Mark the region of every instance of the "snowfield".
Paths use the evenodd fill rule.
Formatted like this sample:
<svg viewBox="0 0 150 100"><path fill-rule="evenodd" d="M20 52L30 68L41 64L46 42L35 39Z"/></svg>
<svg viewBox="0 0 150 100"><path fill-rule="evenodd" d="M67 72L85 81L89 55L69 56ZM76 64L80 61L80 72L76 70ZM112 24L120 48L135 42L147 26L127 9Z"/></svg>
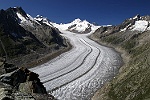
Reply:
<svg viewBox="0 0 150 100"><path fill-rule="evenodd" d="M113 49L103 46L102 46L91 40L87 38L88 34L77 34L70 32L66 31L62 31L62 35L69 39L73 47L70 51L67 52L62 54L54 59L44 64L31 69L29 70L35 71L33 72L38 73L40 78L47 90L51 92L58 100L89 100L96 91L103 86L104 83L112 79L118 72L118 70L122 63L120 55L113 50Z"/></svg>
<svg viewBox="0 0 150 100"><path fill-rule="evenodd" d="M50 23L54 25L52 26L54 26L61 30L66 30L73 31L74 30L80 33L84 32L88 29L92 29L90 30L93 31L99 28L101 26L96 26L92 24L86 20L81 21L83 20L79 19L79 18L76 19L70 23L64 24L62 24Z"/></svg>
<svg viewBox="0 0 150 100"><path fill-rule="evenodd" d="M149 25L147 24L149 24L148 21L140 20L138 21L136 21L134 26L133 24L133 30L132 28L133 32L135 30L142 32L146 31L146 29L147 29Z"/></svg>

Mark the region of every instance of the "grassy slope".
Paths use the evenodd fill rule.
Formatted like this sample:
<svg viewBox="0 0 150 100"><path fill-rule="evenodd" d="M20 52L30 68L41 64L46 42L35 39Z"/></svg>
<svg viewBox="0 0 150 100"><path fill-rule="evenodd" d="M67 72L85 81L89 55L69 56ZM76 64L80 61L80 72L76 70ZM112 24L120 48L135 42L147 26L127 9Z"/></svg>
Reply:
<svg viewBox="0 0 150 100"><path fill-rule="evenodd" d="M102 89L97 92L93 98L93 100L148 100L146 99L150 98L150 83L149 85L150 79L150 36L150 32L146 32L127 36L124 36L125 33L124 32L122 33L117 33L106 36L105 37L100 39L99 42L101 41L106 43L109 44L114 47L118 47L124 49L128 55L129 56L130 56L128 63L125 64L120 70L120 72L117 77L110 82L105 85ZM98 33L96 33L93 35L97 37Z"/></svg>

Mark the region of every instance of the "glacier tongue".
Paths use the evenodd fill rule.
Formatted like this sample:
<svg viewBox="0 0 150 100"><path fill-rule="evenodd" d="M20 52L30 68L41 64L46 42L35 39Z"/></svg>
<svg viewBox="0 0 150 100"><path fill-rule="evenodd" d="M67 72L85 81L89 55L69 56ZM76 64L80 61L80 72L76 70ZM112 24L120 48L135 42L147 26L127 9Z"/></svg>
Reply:
<svg viewBox="0 0 150 100"><path fill-rule="evenodd" d="M51 91L54 96L59 100L90 100L91 96L100 88L102 87L104 83L112 79L117 72L118 74L118 70L121 64L120 58L121 59L120 55L115 52L110 48L105 47L100 45L89 39L87 37L88 34L76 34L71 32L65 31L61 31L63 36L64 36L70 40L72 45L73 45L73 49L68 52L67 52L44 64L31 69L33 71L39 74L41 80L48 91Z"/></svg>

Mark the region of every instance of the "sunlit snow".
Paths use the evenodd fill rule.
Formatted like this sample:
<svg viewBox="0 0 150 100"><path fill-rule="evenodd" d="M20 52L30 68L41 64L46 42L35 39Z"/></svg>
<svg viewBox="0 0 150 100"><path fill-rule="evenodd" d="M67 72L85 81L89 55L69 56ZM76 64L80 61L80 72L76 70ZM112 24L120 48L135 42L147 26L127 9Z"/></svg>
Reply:
<svg viewBox="0 0 150 100"><path fill-rule="evenodd" d="M140 21L136 21L135 24L134 26L133 24L133 29L131 30L136 31L134 30L138 31L143 32L147 29L148 25L148 21L142 20L138 20Z"/></svg>
<svg viewBox="0 0 150 100"><path fill-rule="evenodd" d="M24 18L21 14L17 12L18 13L16 13L19 18L21 22L21 23L26 22L27 22L26 18Z"/></svg>
<svg viewBox="0 0 150 100"><path fill-rule="evenodd" d="M47 25L53 27L53 26L49 20L45 17L38 15L33 19L40 22L41 22L41 21Z"/></svg>
<svg viewBox="0 0 150 100"><path fill-rule="evenodd" d="M18 12L16 13L18 17L20 20L20 24L22 25L26 24L24 25L28 25L32 27L33 27L33 23L30 21L34 19L28 14L27 13L28 19L26 16L26 18L19 13Z"/></svg>
<svg viewBox="0 0 150 100"><path fill-rule="evenodd" d="M76 19L70 23L64 24L59 24L53 23L53 25L59 29L64 30L68 30L73 31L74 30L80 32L84 32L86 29L91 28L91 31L94 31L100 27L101 26L96 26L92 24L85 20L83 20L83 21L78 18Z"/></svg>

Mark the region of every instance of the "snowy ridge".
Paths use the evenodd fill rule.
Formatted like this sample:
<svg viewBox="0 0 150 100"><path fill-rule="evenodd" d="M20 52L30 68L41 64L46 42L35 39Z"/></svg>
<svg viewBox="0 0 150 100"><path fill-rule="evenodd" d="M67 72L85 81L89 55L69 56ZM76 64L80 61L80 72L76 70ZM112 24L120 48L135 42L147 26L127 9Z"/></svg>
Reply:
<svg viewBox="0 0 150 100"><path fill-rule="evenodd" d="M18 12L16 12L16 14L20 20L20 25L30 25L28 26L34 27L34 24L32 23L35 23L39 25L41 25L41 23L43 23L51 27L54 27L49 20L45 17L38 15L34 18L28 14L27 13L25 18L22 14L21 14Z"/></svg>
<svg viewBox="0 0 150 100"><path fill-rule="evenodd" d="M17 12L16 14L20 20L20 25L28 25L33 27L34 26L33 23L36 23L40 25L43 23L51 27L53 27L57 28L61 30L66 30L77 33L89 33L93 32L99 28L101 26L97 26L93 24L92 24L86 20L83 20L82 22L82 20L78 18L71 22L72 23L63 24L59 24L51 22L50 20L45 17L44 17L40 15L38 15L34 18L32 17L28 14L27 13L25 18L21 13Z"/></svg>
<svg viewBox="0 0 150 100"><path fill-rule="evenodd" d="M54 27L50 21L45 17L38 15L33 19L39 22L45 23L45 24L49 26Z"/></svg>
<svg viewBox="0 0 150 100"><path fill-rule="evenodd" d="M57 28L61 30L65 30L77 32L82 33L88 33L94 31L100 27L101 26L96 26L92 24L85 20L83 20L83 21L78 18L76 19L70 23L64 24L59 24L53 23L53 25Z"/></svg>
<svg viewBox="0 0 150 100"><path fill-rule="evenodd" d="M25 15L27 16L25 17L21 14L18 12L16 12L16 14L20 20L20 25L28 25L32 27L34 27L33 24L33 22L39 24L41 23L39 23L35 20L34 20L33 16L32 18L29 14Z"/></svg>
<svg viewBox="0 0 150 100"><path fill-rule="evenodd" d="M16 12L16 14L20 20L20 25L28 25L32 27L34 27L33 23L35 23L41 25L43 23L51 27L54 27L59 29L60 30L68 31L76 33L91 33L95 31L102 26L97 26L93 24L92 24L86 20L82 20L78 18L71 22L66 24L61 24L63 23L59 24L51 22L48 18L47 20L47 18L40 15L38 15L34 18L32 17L28 14L27 13L25 18L22 14L21 14L18 12ZM135 17L129 19L130 21L134 20L135 22L131 24L131 23L124 27L125 28L120 29L120 31L127 31L125 30L136 31L143 32L149 30L150 30L150 20L145 20L148 18L144 17L146 18L142 17L139 16L141 15L136 15ZM110 25L105 25L108 26L112 26Z"/></svg>
<svg viewBox="0 0 150 100"><path fill-rule="evenodd" d="M132 24L131 23L126 26L125 28L120 30L121 31L127 31L125 30L136 31L143 32L149 30L150 30L150 20L145 20L148 18L143 18L138 15L134 17L129 19L130 20L135 20L135 22L136 23Z"/></svg>

